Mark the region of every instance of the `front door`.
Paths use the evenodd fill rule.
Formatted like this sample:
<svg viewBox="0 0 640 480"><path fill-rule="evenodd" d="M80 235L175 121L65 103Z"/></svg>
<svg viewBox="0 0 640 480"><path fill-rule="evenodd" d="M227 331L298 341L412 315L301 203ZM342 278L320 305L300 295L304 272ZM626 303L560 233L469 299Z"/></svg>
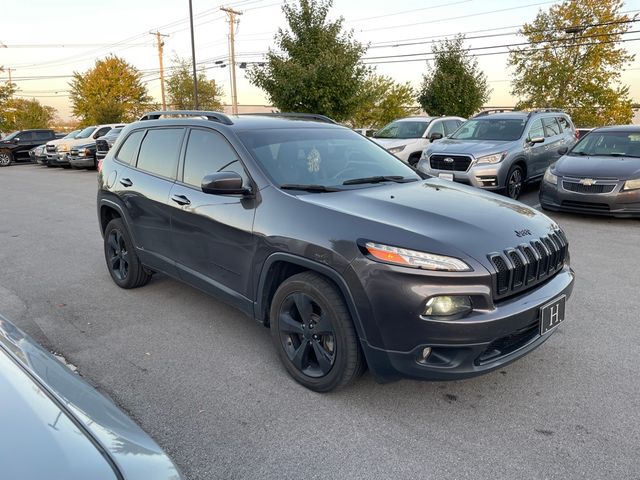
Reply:
<svg viewBox="0 0 640 480"><path fill-rule="evenodd" d="M541 119L535 119L532 123L529 129L529 133L527 136L527 141L525 149L529 154L529 159L527 177L529 178L539 175L545 171L547 167L547 150L546 139L543 143L530 144L529 140L537 138L545 138L544 131Z"/></svg>

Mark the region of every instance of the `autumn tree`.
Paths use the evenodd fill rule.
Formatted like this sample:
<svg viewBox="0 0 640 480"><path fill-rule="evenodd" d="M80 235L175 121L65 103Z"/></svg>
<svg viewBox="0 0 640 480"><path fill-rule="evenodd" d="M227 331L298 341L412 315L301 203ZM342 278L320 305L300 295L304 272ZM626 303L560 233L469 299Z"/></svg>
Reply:
<svg viewBox="0 0 640 480"><path fill-rule="evenodd" d="M433 45L432 50L434 57L433 64L428 63L428 72L424 75L423 80L417 99L422 108L431 115L452 115L464 117L469 117L479 110L488 99L491 91L487 83L486 75L480 70L476 59L468 54L464 47L464 36L459 36L453 39L446 39Z"/></svg>
<svg viewBox="0 0 640 480"><path fill-rule="evenodd" d="M395 119L408 116L412 111L411 107L414 102L414 91L408 83L399 83L388 77L371 73L363 83L357 109L348 122L354 127L380 128Z"/></svg>
<svg viewBox="0 0 640 480"><path fill-rule="evenodd" d="M73 109L73 114L81 119L81 124L85 125L133 121L146 111L151 100L146 87L141 80L141 74L136 68L117 56L112 55L102 59L96 60L94 67L84 73L74 72L74 79L70 82L71 92L70 97Z"/></svg>
<svg viewBox="0 0 640 480"><path fill-rule="evenodd" d="M270 101L281 111L304 112L324 114L338 121L348 120L355 113L360 100L360 90L369 70L360 60L366 48L353 38L353 33L343 31L343 19L329 20L328 16L332 0L300 0L299 4L285 3L282 8L289 29L279 29L274 40L276 49L269 49L265 66L254 66L247 74L251 82L265 91Z"/></svg>
<svg viewBox="0 0 640 480"><path fill-rule="evenodd" d="M620 84L620 76L625 66L633 60L634 56L628 53L619 42L632 25L630 16L620 13L623 4L622 0L566 0L540 12L532 22L524 24L520 32L526 39L529 45L514 49L509 58L509 64L514 68L512 93L521 99L518 108L555 107L565 109L571 114L575 124L581 126L594 126L630 123L632 116L632 110L628 87Z"/></svg>
<svg viewBox="0 0 640 480"><path fill-rule="evenodd" d="M2 108L4 115L0 122L0 130L5 131L10 131L28 129L49 128L55 119L56 111L53 107L43 105L35 99L14 98L9 99L4 103Z"/></svg>
<svg viewBox="0 0 640 480"><path fill-rule="evenodd" d="M172 65L170 69L171 73L166 82L166 90L170 107L174 109L184 110L193 109L195 105L194 86L192 72L192 65L191 61L175 56L172 61ZM199 108L205 110L212 110L217 111L222 110L223 106L221 98L223 94L222 88L213 80L208 80L203 70L197 73L198 97Z"/></svg>

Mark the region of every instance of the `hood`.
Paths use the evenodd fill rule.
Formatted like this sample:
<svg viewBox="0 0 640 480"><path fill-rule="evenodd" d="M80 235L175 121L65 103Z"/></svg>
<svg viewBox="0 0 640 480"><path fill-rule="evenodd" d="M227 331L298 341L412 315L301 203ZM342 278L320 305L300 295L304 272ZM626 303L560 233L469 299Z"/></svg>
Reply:
<svg viewBox="0 0 640 480"><path fill-rule="evenodd" d="M370 138L372 140L380 145L386 149L416 143L423 138L409 138L405 139L383 138Z"/></svg>
<svg viewBox="0 0 640 480"><path fill-rule="evenodd" d="M427 148L427 154L469 154L477 158L486 155L493 154L508 150L515 145L518 141L490 141L468 140L460 140L445 138Z"/></svg>
<svg viewBox="0 0 640 480"><path fill-rule="evenodd" d="M301 200L350 215L414 233L428 241L425 250L443 254L464 254L487 266L487 255L549 234L558 229L557 224L540 212L523 204L505 197L468 186L434 178L426 180L403 184L389 184L335 193L322 193L299 196ZM391 232L387 238L373 239L380 242L393 242L394 236ZM418 245L399 245L408 248L417 248ZM521 236L523 230L528 230L531 235Z"/></svg>
<svg viewBox="0 0 640 480"><path fill-rule="evenodd" d="M558 160L555 164L554 169L556 175L572 177L596 178L614 178L622 180L636 178L640 178L640 158L599 156L587 156L565 155Z"/></svg>

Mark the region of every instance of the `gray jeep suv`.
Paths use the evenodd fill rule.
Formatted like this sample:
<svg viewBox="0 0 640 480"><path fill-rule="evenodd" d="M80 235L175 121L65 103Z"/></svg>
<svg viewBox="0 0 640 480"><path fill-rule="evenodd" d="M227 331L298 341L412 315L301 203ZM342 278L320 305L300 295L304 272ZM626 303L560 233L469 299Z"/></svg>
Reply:
<svg viewBox="0 0 640 480"><path fill-rule="evenodd" d="M496 113L484 112L466 122L449 137L425 149L418 164L418 169L430 175L471 185L488 190L503 191L511 198L518 199L525 182L540 179L547 168L560 157L558 150L562 148L570 148L576 141L575 127L567 114L558 110L547 109L528 112L517 111Z"/></svg>

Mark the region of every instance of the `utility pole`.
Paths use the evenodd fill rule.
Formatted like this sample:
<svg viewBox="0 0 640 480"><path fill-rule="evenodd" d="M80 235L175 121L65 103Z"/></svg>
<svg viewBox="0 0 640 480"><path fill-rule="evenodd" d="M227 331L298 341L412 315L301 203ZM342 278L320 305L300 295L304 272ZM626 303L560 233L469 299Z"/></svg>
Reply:
<svg viewBox="0 0 640 480"><path fill-rule="evenodd" d="M238 111L236 79L235 49L235 29L236 23L240 20L236 20L236 16L242 15L242 12L237 11L227 7L221 7L221 10L227 13L230 28L229 35L229 60L231 71L231 85L232 107L232 114L237 115Z"/></svg>
<svg viewBox="0 0 640 480"><path fill-rule="evenodd" d="M162 34L158 31L155 32L148 32L151 34L156 36L158 52L160 69L161 99L162 97L162 110L166 111L165 86L164 79L163 56L163 49L164 43L160 37L168 37L168 34Z"/></svg>
<svg viewBox="0 0 640 480"><path fill-rule="evenodd" d="M194 98L195 110L199 110L198 87L197 81L196 64L195 46L194 37L194 26L193 17L192 0L189 0L190 27L191 37L192 59L193 80L194 84Z"/></svg>

